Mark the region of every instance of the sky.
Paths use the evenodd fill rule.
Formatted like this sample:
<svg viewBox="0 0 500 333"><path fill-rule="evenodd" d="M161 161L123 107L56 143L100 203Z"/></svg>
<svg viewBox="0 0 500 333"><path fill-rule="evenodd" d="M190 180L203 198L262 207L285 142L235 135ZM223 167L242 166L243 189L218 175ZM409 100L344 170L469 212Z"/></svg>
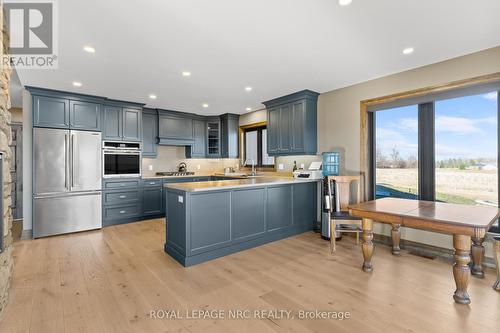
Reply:
<svg viewBox="0 0 500 333"><path fill-rule="evenodd" d="M450 158L487 158L496 160L497 156L497 92L469 96L439 101L435 103L436 157L437 161ZM403 107L380 111L376 112L376 144L383 154L389 156L394 147L399 151L402 157L406 158L412 155L416 157L418 153L418 116L417 105Z"/></svg>

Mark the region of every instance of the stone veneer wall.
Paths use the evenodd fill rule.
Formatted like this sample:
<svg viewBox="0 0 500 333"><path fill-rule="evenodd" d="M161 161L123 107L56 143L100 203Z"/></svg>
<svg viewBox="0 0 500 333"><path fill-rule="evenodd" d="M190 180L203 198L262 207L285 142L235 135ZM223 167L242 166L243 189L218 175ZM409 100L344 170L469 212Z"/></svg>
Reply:
<svg viewBox="0 0 500 333"><path fill-rule="evenodd" d="M3 175L4 186L2 190L2 196L4 211L3 222L4 220L4 249L0 256L0 317L8 301L10 283L13 267L12 244L12 238L11 229L12 225L11 198L11 186L10 171L11 151L9 145L11 141L11 116L9 111L10 105L9 84L11 72L10 66L0 66L0 151L3 155ZM3 16L3 6L0 2L0 27L2 30L0 36L0 48L1 56L8 54L9 39L4 27Z"/></svg>

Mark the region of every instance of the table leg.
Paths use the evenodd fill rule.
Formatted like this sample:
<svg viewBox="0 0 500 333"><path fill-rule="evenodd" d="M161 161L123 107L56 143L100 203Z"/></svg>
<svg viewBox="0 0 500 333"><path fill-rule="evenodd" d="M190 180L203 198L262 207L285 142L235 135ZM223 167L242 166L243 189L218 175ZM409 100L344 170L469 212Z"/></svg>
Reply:
<svg viewBox="0 0 500 333"><path fill-rule="evenodd" d="M362 250L364 261L362 268L363 272L371 272L373 269L372 262L372 258L374 247L372 240L373 240L373 221L370 219L362 219L362 228L363 232L362 239Z"/></svg>
<svg viewBox="0 0 500 333"><path fill-rule="evenodd" d="M335 220L332 219L330 222L330 246L331 254L334 254L336 251L336 244L335 233L336 225Z"/></svg>
<svg viewBox="0 0 500 333"><path fill-rule="evenodd" d="M401 237L400 224L393 224L392 227L392 233L391 231L392 237L392 254L395 255L400 255L400 241Z"/></svg>
<svg viewBox="0 0 500 333"><path fill-rule="evenodd" d="M456 290L453 297L455 301L460 304L470 304L470 298L467 289L470 277L470 266L469 268L470 257L471 237L463 235L453 235L453 245L455 249L455 254L454 256L455 262L453 265L453 272L456 285Z"/></svg>
<svg viewBox="0 0 500 333"><path fill-rule="evenodd" d="M484 278L484 270L482 264L485 252L485 249L483 245L484 237L472 237L472 249L471 247L472 256L471 275L481 278Z"/></svg>

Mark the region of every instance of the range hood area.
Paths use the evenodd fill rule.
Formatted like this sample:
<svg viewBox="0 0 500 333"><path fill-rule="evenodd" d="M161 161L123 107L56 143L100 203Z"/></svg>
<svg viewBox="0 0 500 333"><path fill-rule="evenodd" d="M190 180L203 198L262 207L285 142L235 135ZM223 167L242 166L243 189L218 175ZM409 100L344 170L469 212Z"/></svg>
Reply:
<svg viewBox="0 0 500 333"><path fill-rule="evenodd" d="M177 112L159 111L158 124L158 145L179 146L191 146L194 144L193 125L193 119L189 115Z"/></svg>
<svg viewBox="0 0 500 333"><path fill-rule="evenodd" d="M155 145L172 146L178 146L185 147L186 151L186 158L238 158L238 145L239 115L227 113L219 116L203 116L195 114L175 111L144 108L143 111L147 118L143 132L143 156L156 157L156 152Z"/></svg>

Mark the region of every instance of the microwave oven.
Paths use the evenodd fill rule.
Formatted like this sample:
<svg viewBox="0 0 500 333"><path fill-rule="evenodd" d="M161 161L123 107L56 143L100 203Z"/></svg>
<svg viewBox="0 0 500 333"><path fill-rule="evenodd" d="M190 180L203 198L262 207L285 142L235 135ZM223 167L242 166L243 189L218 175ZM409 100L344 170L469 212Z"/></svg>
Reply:
<svg viewBox="0 0 500 333"><path fill-rule="evenodd" d="M103 178L124 177L140 177L142 173L141 151L139 143L125 142L115 142L105 141L103 144Z"/></svg>

